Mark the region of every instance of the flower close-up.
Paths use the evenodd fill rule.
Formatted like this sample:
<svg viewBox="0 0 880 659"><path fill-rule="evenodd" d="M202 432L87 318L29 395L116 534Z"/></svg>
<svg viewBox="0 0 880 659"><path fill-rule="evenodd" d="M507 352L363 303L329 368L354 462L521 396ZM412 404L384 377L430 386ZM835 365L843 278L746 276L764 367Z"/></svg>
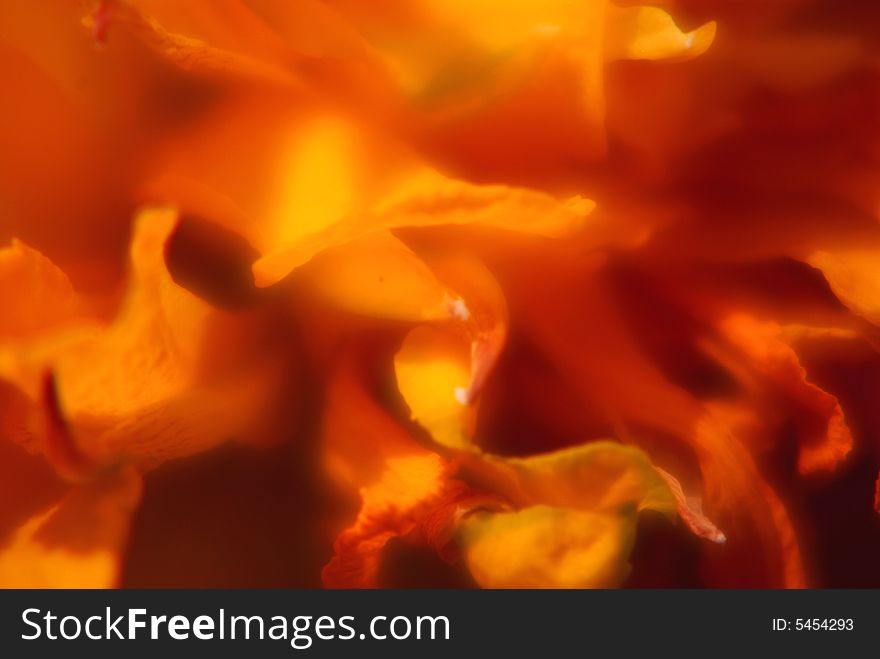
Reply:
<svg viewBox="0 0 880 659"><path fill-rule="evenodd" d="M8 588L860 588L880 586L880 112L880 4L824 0L464 0L7 0L0 3L0 465L0 586Z"/></svg>

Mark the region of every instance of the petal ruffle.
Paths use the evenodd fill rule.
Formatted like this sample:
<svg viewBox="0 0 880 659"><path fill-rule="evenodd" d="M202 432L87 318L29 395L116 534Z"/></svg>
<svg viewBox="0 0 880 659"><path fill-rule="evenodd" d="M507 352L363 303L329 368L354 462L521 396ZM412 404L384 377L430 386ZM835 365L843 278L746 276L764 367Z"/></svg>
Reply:
<svg viewBox="0 0 880 659"><path fill-rule="evenodd" d="M774 323L763 323L745 315L740 314L727 318L722 324L722 333L741 349L746 359L760 374L782 390L790 405L795 407L794 417L800 426L798 468L801 473L807 474L834 469L843 461L853 448L853 437L846 423L841 405L836 397L807 380L806 370L801 366L797 353L784 339L783 328Z"/></svg>
<svg viewBox="0 0 880 659"><path fill-rule="evenodd" d="M237 322L174 283L164 263L165 244L177 225L176 212L169 210L145 211L138 219L131 250L132 279L128 295L117 318L107 326L87 319L22 343L6 344L0 354L0 376L20 389L37 406L45 405L44 386L46 372L52 372L60 409L69 426L73 443L92 461L102 464L131 458L150 463L198 452L234 435L255 417L266 391L264 375L235 363L243 346L234 330ZM39 450L49 450L42 428L31 421L21 436ZM224 369L236 372L236 377L227 379Z"/></svg>
<svg viewBox="0 0 880 659"><path fill-rule="evenodd" d="M362 506L354 525L340 534L334 545L335 555L323 570L324 585L328 587L346 587L365 588L377 585L382 548L392 538L406 535L417 527L429 507L441 496L445 482L443 461L440 457L432 454L389 459L384 473L378 483L362 490Z"/></svg>

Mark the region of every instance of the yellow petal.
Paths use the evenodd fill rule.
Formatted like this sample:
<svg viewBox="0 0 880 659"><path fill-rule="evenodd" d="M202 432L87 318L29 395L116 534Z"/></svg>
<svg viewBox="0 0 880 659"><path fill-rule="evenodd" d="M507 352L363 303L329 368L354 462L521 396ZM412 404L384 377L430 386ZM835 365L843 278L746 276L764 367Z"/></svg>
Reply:
<svg viewBox="0 0 880 659"><path fill-rule="evenodd" d="M356 125L339 117L319 115L294 130L289 144L284 145L278 167L277 195L268 221L270 239L281 245L292 243L332 227L358 210L368 192L367 188L371 183L366 164L366 141Z"/></svg>
<svg viewBox="0 0 880 659"><path fill-rule="evenodd" d="M595 208L595 202L578 195L561 201L548 194L526 188L502 185L477 185L445 176L433 169L423 168L404 180L377 203L371 212L375 217L394 222L393 226L429 226L443 224L477 224L550 237L565 237L582 229L586 218Z"/></svg>
<svg viewBox="0 0 880 659"><path fill-rule="evenodd" d="M478 584L485 588L606 588L620 585L629 572L628 558L634 542L636 515L634 507L624 508L616 512L592 513L539 505L512 512L490 513L475 513L464 520L459 535L467 565Z"/></svg>
<svg viewBox="0 0 880 659"><path fill-rule="evenodd" d="M575 232L584 226L585 220L596 205L591 201L578 196L562 202L547 194L522 188L496 185L480 186L450 179L434 171L426 170L405 180L364 212L348 216L338 223L287 244L278 243L253 265L257 286L268 286L278 281L321 251L376 231L402 227L420 227L444 225L485 225L519 232L556 237L561 237Z"/></svg>
<svg viewBox="0 0 880 659"><path fill-rule="evenodd" d="M355 524L340 534L334 545L335 555L323 570L324 585L328 587L370 587L376 585L382 549L391 538L407 534L418 524L425 508L441 494L444 483L444 465L437 455L424 454L388 459L384 473L378 482L362 490L362 506Z"/></svg>
<svg viewBox="0 0 880 659"><path fill-rule="evenodd" d="M445 446L460 449L469 446L477 398L504 345L507 332L507 309L503 294L496 280L482 263L469 258L447 258L432 260L433 270L460 296L452 306L452 322L441 326L416 328L406 338L395 358L395 370L398 387L410 410L412 419L427 429L435 441Z"/></svg>
<svg viewBox="0 0 880 659"><path fill-rule="evenodd" d="M842 302L854 312L875 324L880 325L880 250L851 250L833 252L823 251L812 254L805 260L811 265L821 270L833 291Z"/></svg>
<svg viewBox="0 0 880 659"><path fill-rule="evenodd" d="M396 138L351 117L307 101L289 112L258 103L224 108L201 129L189 134L183 144L170 147L163 159L162 173L154 176L145 191L153 198L172 202L242 234L262 255L252 266L256 285L270 287L323 251L375 233L405 227L425 227L443 225L478 225L555 238L569 237L586 226L595 203L578 195L562 198L524 187L470 183L440 172ZM263 183L256 187L243 184L256 176ZM227 156L231 151L237 154L231 162Z"/></svg>
<svg viewBox="0 0 880 659"><path fill-rule="evenodd" d="M682 32L676 25L671 16L661 9L652 7L631 7L619 8L610 4L607 15L606 58L610 60L621 59L643 59L652 60L676 58L689 58L699 56L707 50L714 39L717 25L713 20L690 32Z"/></svg>
<svg viewBox="0 0 880 659"><path fill-rule="evenodd" d="M131 469L105 475L91 483L74 487L59 502L20 525L0 548L0 586L7 588L109 588L117 585L123 552L127 538L132 514L141 496L141 477Z"/></svg>
<svg viewBox="0 0 880 659"><path fill-rule="evenodd" d="M503 458L495 456L485 456L484 461L486 467L480 470L483 477L494 483L493 490L504 494L517 505L524 506L540 504L586 511L616 511L622 506L632 506L635 510L650 509L668 513L675 512L675 501L667 485L653 467L648 456L639 449L610 441L597 441L537 456L525 458Z"/></svg>
<svg viewBox="0 0 880 659"><path fill-rule="evenodd" d="M448 292L424 262L401 241L385 231L371 234L325 251L303 267L299 275L305 281L326 300L348 310L371 316L413 321L425 321L447 319L454 316L461 302Z"/></svg>
<svg viewBox="0 0 880 659"><path fill-rule="evenodd" d="M276 179L270 186L275 190L262 213L265 219L260 231L249 237L264 255L253 266L256 284L263 287L274 284L324 250L350 242L370 234L400 227L476 224L553 237L566 236L582 228L595 203L579 196L562 201L540 191L501 185L478 185L451 178L428 166L395 141L341 117L320 114L298 122L280 149Z"/></svg>
<svg viewBox="0 0 880 659"><path fill-rule="evenodd" d="M466 389L456 393L456 397L465 404L474 404L497 361L506 343L508 324L508 308L502 288L492 273L479 259L465 256L447 256L442 258L430 257L430 266L444 284L453 291L464 304L457 304L455 317L459 322L451 325L447 324L445 328L470 344L470 378Z"/></svg>
<svg viewBox="0 0 880 659"><path fill-rule="evenodd" d="M676 496L642 451L613 442L596 442L540 456L520 459L478 454L460 454L462 468L478 486L503 497L519 510L515 512L475 512L461 522L459 540L467 563L475 579L483 587L506 588L526 587L549 588L614 587L628 574L628 558L634 539L637 514L640 509L653 509L670 515L676 511Z"/></svg>
<svg viewBox="0 0 880 659"><path fill-rule="evenodd" d="M398 387L410 410L412 418L429 431L433 439L443 445L456 448L465 448L471 443L466 430L471 414L465 397L471 380L470 357L467 344L440 329L425 326L413 330L406 338L395 359L395 369Z"/></svg>

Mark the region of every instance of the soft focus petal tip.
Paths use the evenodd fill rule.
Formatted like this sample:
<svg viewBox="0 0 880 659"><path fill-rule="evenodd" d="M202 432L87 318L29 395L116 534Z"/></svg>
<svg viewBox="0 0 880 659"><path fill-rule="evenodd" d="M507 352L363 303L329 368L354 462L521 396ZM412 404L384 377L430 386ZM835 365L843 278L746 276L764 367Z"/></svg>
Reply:
<svg viewBox="0 0 880 659"><path fill-rule="evenodd" d="M694 58L705 53L714 41L717 29L717 23L711 20L691 32L684 32L680 30L670 15L661 9L653 7L634 7L618 8L614 7L609 13L609 27L610 37L606 44L606 55L609 60L677 60Z"/></svg>

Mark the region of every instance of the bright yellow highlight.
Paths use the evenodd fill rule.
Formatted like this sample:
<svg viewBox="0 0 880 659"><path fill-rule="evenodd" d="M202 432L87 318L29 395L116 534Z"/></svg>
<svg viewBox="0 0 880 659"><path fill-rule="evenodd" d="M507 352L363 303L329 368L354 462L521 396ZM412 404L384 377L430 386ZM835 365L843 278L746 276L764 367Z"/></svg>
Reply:
<svg viewBox="0 0 880 659"><path fill-rule="evenodd" d="M635 538L635 510L626 508L618 514L600 514L576 511L540 505L509 513L476 513L464 522L461 532L461 540L465 547L465 559L476 582L483 588L605 588L618 586L629 573L628 556Z"/></svg>
<svg viewBox="0 0 880 659"><path fill-rule="evenodd" d="M331 206L331 211L320 210L314 218L297 217L291 212L283 211L283 221L294 226L256 240L263 245L264 256L252 266L257 286L268 286L277 282L324 250L376 233L400 227L423 227L445 225L474 225L491 226L518 232L556 237L568 236L583 228L587 217L595 207L593 202L578 196L561 201L543 192L503 185L478 185L454 179L414 162L397 162L390 172L374 172L360 184L351 183L356 179L338 172L354 171L341 155L331 157L339 171L330 178L344 188L343 196L350 194L357 196L357 212L340 216L344 206ZM297 201L300 205L314 210L321 208L320 193L312 192L314 201ZM282 235L297 236L290 240L283 240ZM300 225L309 229L301 233Z"/></svg>
<svg viewBox="0 0 880 659"><path fill-rule="evenodd" d="M469 385L471 376L469 359L467 353L462 353L462 344L439 330L428 327L420 327L409 334L395 359L395 370L399 389L410 410L412 418L428 430L435 441L448 447L465 448L470 442L464 431L469 410L462 397Z"/></svg>
<svg viewBox="0 0 880 659"><path fill-rule="evenodd" d="M463 521L459 537L469 569L482 587L501 588L549 587L562 588L611 587L620 584L628 573L628 557L635 536L636 511L647 508L673 515L676 507L673 494L644 453L637 449L612 442L596 442L532 458L516 459L487 456L468 464L496 491L504 494L520 509L516 512L478 512Z"/></svg>
<svg viewBox="0 0 880 659"><path fill-rule="evenodd" d="M338 117L317 117L296 131L291 139L291 145L283 151L285 158L278 166L280 178L277 184L279 199L276 206L275 217L269 221L272 237L280 244L289 244L311 234L326 230L347 217L354 211L365 183L361 154L362 150L355 127Z"/></svg>
<svg viewBox="0 0 880 659"><path fill-rule="evenodd" d="M606 58L611 59L644 59L651 60L689 58L701 55L708 49L714 39L717 26L713 20L691 32L685 33L678 28L670 15L660 9L652 7L632 7L618 8L611 5L608 11L608 38L606 42Z"/></svg>

